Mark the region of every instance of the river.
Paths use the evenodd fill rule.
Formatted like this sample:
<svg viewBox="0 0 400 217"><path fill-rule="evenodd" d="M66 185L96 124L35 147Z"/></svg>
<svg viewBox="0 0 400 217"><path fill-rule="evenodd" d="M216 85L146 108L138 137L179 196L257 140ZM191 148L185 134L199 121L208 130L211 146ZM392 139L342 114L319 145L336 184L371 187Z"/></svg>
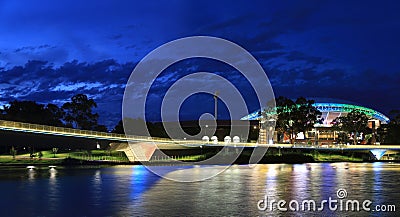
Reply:
<svg viewBox="0 0 400 217"><path fill-rule="evenodd" d="M83 167L58 167L52 170L44 166L33 169L22 167L0 167L0 187L1 191L0 216L141 216L145 215L160 216L275 216L280 215L293 216L396 216L394 212L376 212L377 205L386 209L400 209L400 164L392 163L311 163L309 164L272 164L256 165L253 169L246 165L234 165L222 173L205 181L182 183L164 179L150 172L143 166ZM186 170L186 174L194 176L199 173L205 173L216 166L184 167L164 166L165 173L172 173ZM360 211L351 212L345 210L344 204L349 200L353 201L357 200L361 207L363 202L367 201L370 212L360 207ZM314 200L317 209L309 211L307 205L301 206L304 200ZM336 210L329 207L329 197L338 201L330 206L337 206ZM271 201L284 201L279 208L276 202L269 206ZM324 205L323 200L328 200ZM295 203L299 204L298 210Z"/></svg>

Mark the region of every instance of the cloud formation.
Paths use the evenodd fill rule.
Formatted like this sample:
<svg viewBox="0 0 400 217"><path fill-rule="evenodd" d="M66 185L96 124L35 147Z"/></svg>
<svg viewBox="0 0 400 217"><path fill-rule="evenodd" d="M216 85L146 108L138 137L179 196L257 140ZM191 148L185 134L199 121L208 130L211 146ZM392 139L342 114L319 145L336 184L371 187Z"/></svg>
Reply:
<svg viewBox="0 0 400 217"><path fill-rule="evenodd" d="M103 123L112 126L120 117L120 106L125 85L134 66L147 54L157 47L172 40L187 36L200 35L216 36L233 41L248 50L260 63L267 73L277 96L282 95L290 97L307 96L336 98L353 101L386 113L393 109L400 109L400 65L399 58L400 18L400 4L396 1L363 1L363 3L343 1L254 1L250 3L246 1L177 1L169 2L123 1L113 2L83 1L69 1L57 2L43 0L33 2L3 1L0 10L0 86L0 105L15 99L61 104L77 93L86 93L98 102ZM157 79L150 96L155 108L159 105L159 99L170 85L184 76L197 71L209 71L225 77L241 89L244 94L251 95L251 90L243 79L231 68L212 61L188 60L170 67ZM195 108L195 97L187 105L187 109ZM198 115L185 110L186 118ZM210 96L196 96L208 102Z"/></svg>

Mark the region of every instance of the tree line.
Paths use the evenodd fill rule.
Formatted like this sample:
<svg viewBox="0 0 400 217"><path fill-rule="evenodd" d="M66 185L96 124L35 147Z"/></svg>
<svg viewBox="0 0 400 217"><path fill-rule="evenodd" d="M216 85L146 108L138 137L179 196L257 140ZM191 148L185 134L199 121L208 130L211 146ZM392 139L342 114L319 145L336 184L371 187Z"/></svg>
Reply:
<svg viewBox="0 0 400 217"><path fill-rule="evenodd" d="M106 126L98 123L99 114L92 111L97 107L97 103L84 94L78 94L71 97L70 101L66 102L60 107L54 104L41 104L34 101L22 101L14 100L3 106L4 108L0 110L0 119L4 120L28 123L71 128L104 132L108 132L109 131ZM138 126L143 126L144 120L140 119L128 118L124 121L134 128L128 129L126 133L132 135L148 135L146 130ZM152 136L161 137L166 137L168 136L161 123L146 122L147 128ZM123 122L121 119L111 131L114 133L124 134Z"/></svg>
<svg viewBox="0 0 400 217"><path fill-rule="evenodd" d="M66 102L60 107L54 104L49 103L48 105L38 103L34 101L20 101L16 100L12 101L7 105L4 105L0 112L0 119L12 121L46 125L73 128L85 130L90 130L107 132L107 127L98 123L99 113L94 113L93 109L97 107L96 102L83 94L78 94L71 97L70 101Z"/></svg>
<svg viewBox="0 0 400 217"><path fill-rule="evenodd" d="M336 118L333 123L333 130L339 131L338 138L338 142L343 144L352 142L354 145L358 144L358 139L362 133L365 140L369 143L374 144L377 142L384 144L400 144L400 111L394 110L389 113L390 118L390 122L386 124L381 124L378 128L368 126L368 122L369 118L363 113L356 110L353 110L346 115Z"/></svg>

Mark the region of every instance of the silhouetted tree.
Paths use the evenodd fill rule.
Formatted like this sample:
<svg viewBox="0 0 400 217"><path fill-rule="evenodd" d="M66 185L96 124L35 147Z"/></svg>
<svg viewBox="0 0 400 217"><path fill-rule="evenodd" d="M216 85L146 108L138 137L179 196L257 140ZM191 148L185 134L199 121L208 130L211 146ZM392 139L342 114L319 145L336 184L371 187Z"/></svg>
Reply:
<svg viewBox="0 0 400 217"><path fill-rule="evenodd" d="M17 153L17 150L13 147L15 146L12 146L10 152L10 153L12 156L14 160Z"/></svg>
<svg viewBox="0 0 400 217"><path fill-rule="evenodd" d="M112 131L112 133L123 134L124 134L123 123L121 119L117 124Z"/></svg>
<svg viewBox="0 0 400 217"><path fill-rule="evenodd" d="M146 124L150 134L152 137L169 138L169 137L164 127L162 122L157 122L155 123L151 122L147 122Z"/></svg>
<svg viewBox="0 0 400 217"><path fill-rule="evenodd" d="M349 141L349 137L347 133L343 132L339 132L338 135L338 139L337 139L339 144L347 144Z"/></svg>
<svg viewBox="0 0 400 217"><path fill-rule="evenodd" d="M93 130L101 132L108 132L108 130L106 126L104 125L97 125Z"/></svg>
<svg viewBox="0 0 400 217"><path fill-rule="evenodd" d="M148 136L148 133L146 124L144 120L143 119L135 118L124 118L123 122L124 122L123 124L125 131L126 134L131 135ZM119 130L121 130L122 125L119 126ZM122 132L123 134L123 129Z"/></svg>
<svg viewBox="0 0 400 217"><path fill-rule="evenodd" d="M347 132L349 134L353 134L353 144L356 145L358 141L357 137L361 134L359 133L364 133L368 131L368 126L367 128L368 122L368 117L363 113L357 111L357 110L353 110L350 112L345 116L338 117L332 122L334 122L333 127L341 131Z"/></svg>
<svg viewBox="0 0 400 217"><path fill-rule="evenodd" d="M53 157L55 158L58 151L58 148L52 148Z"/></svg>
<svg viewBox="0 0 400 217"><path fill-rule="evenodd" d="M82 94L77 94L71 98L71 102L67 102L61 107L65 110L65 115L64 119L67 124L67 126L76 128L81 129L89 130L93 130L97 127L98 123L97 123L99 114L93 113L92 109L97 107L97 105L93 99L89 99L86 95Z"/></svg>
<svg viewBox="0 0 400 217"><path fill-rule="evenodd" d="M65 114L64 110L56 105L54 104L47 104L46 109L46 113L48 113L46 123L46 125L55 126L64 126L63 121L62 121Z"/></svg>
<svg viewBox="0 0 400 217"><path fill-rule="evenodd" d="M158 123L146 122L142 119L138 118L125 118L124 121L119 121L112 131L114 133L125 134L132 135L147 136L150 134L150 136L157 137L167 138L168 136L163 126L162 127L162 123Z"/></svg>
<svg viewBox="0 0 400 217"><path fill-rule="evenodd" d="M400 110L392 110L389 114L390 118L390 122L386 125L381 126L380 130L379 128L378 130L378 134L384 139L384 143L389 144L400 144Z"/></svg>
<svg viewBox="0 0 400 217"><path fill-rule="evenodd" d="M318 122L318 118L322 113L313 107L314 101L312 100L308 100L303 97L298 98L296 101L283 97L278 97L276 100L277 120L276 124L276 128L278 132L282 132L290 135L290 140L293 145L298 133L302 132L306 132L310 130L314 127L314 124Z"/></svg>
<svg viewBox="0 0 400 217"><path fill-rule="evenodd" d="M43 155L42 151L39 151L37 156L38 156L39 159L42 160L40 159L44 156Z"/></svg>
<svg viewBox="0 0 400 217"><path fill-rule="evenodd" d="M289 127L289 123L291 119L291 112L290 114L291 109L295 107L295 103L292 100L282 96L281 96L276 99L276 106L279 106L279 110L277 107L276 110L276 128L275 128L278 133L278 135L281 135L290 131Z"/></svg>
<svg viewBox="0 0 400 217"><path fill-rule="evenodd" d="M272 139L273 137L274 129L278 130L280 130L275 128L276 126L277 119L278 117L276 105L276 101L274 100L272 100L268 102L265 108L261 111L261 115L262 119L260 120L261 126L261 128L265 129L267 134L266 136L270 138L268 139ZM285 133L282 131L280 131L280 133Z"/></svg>
<svg viewBox="0 0 400 217"><path fill-rule="evenodd" d="M2 112L2 118L6 120L21 122L25 122L29 123L40 124L55 126L63 126L62 118L63 116L63 110L56 105L52 104L49 104L46 106L42 104L39 104L33 101L19 101L15 100L11 102L10 101L9 105L5 106Z"/></svg>

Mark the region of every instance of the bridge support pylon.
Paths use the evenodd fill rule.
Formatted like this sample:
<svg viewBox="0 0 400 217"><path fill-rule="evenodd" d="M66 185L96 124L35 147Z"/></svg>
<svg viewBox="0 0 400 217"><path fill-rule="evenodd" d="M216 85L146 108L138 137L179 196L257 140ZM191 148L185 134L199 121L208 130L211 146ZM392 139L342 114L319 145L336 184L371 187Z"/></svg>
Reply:
<svg viewBox="0 0 400 217"><path fill-rule="evenodd" d="M151 143L141 142L137 142L139 143L111 143L110 145L113 150L120 151L124 152L130 162L139 162L137 161L145 162L150 160L155 151L156 147L156 146Z"/></svg>
<svg viewBox="0 0 400 217"><path fill-rule="evenodd" d="M376 160L380 160L386 152L388 150L384 149L371 149L370 152L374 156Z"/></svg>

